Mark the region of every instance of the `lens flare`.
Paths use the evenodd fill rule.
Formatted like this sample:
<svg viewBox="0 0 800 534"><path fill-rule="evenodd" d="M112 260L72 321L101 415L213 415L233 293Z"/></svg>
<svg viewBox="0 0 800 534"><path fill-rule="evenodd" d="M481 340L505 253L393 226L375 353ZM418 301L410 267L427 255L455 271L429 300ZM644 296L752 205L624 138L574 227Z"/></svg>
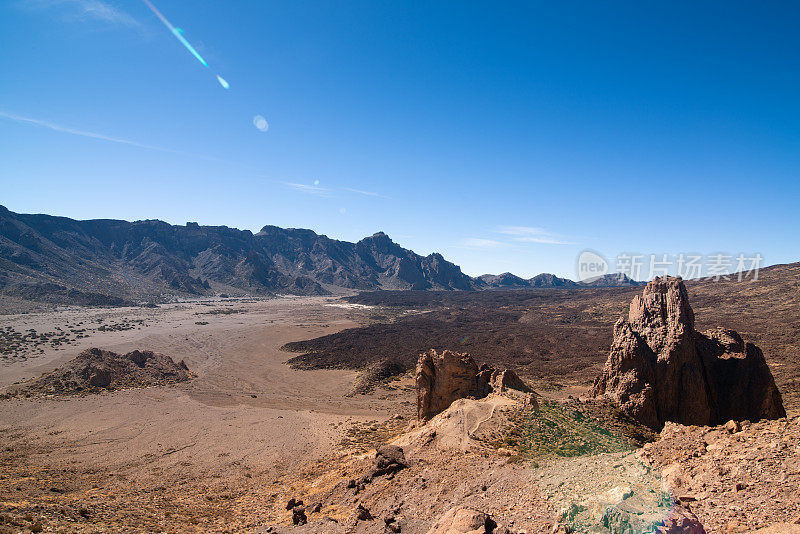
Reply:
<svg viewBox="0 0 800 534"><path fill-rule="evenodd" d="M256 115L253 119L253 123L255 127L259 130L263 132L267 131L269 127L268 123L264 117L260 115Z"/></svg>
<svg viewBox="0 0 800 534"><path fill-rule="evenodd" d="M146 6L150 9L178 40L204 67L208 68L209 66L205 60L197 51L186 39L183 34L183 30L172 25L166 17L148 0L142 0ZM223 88L228 89L230 84L220 76L216 75L217 80Z"/></svg>

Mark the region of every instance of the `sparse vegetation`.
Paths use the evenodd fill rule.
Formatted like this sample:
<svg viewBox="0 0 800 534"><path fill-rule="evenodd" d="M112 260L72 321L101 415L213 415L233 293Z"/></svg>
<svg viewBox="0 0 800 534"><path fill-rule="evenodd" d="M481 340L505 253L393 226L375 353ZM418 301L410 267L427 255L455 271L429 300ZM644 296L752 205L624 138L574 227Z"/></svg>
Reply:
<svg viewBox="0 0 800 534"><path fill-rule="evenodd" d="M517 448L522 456L529 458L553 456L566 457L580 456L588 454L619 452L634 449L637 444L605 427L582 411L561 403L549 401L541 401L538 407L520 412L517 418L517 423L505 438L505 445Z"/></svg>

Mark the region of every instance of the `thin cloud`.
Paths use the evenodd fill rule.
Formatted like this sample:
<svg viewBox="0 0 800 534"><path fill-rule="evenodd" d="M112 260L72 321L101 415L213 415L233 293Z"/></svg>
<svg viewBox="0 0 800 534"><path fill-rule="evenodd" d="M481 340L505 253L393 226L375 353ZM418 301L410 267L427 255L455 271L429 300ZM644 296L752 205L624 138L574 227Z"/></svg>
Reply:
<svg viewBox="0 0 800 534"><path fill-rule="evenodd" d="M6 112L0 109L0 117L17 123L33 125L66 134L126 145L148 150L152 150L218 162L229 164L233 163L222 159L153 145L146 144L126 139L110 136L104 134L82 130L57 124L47 121Z"/></svg>
<svg viewBox="0 0 800 534"><path fill-rule="evenodd" d="M530 243L560 245L569 245L577 243L566 240L560 236L540 227L514 226L499 226L495 232L510 236L511 240L520 243Z"/></svg>
<svg viewBox="0 0 800 534"><path fill-rule="evenodd" d="M255 170L236 162L231 161L220 158L153 145L127 139L75 128L40 119L20 115L0 110L0 119L4 119L21 124L30 125L47 129L53 131L70 135L120 144L142 149L162 152L221 163L251 170ZM337 190L320 186L315 184L307 184L285 181L274 181L301 193L324 197L334 197ZM343 191L380 198L389 198L377 193L347 188L343 188Z"/></svg>
<svg viewBox="0 0 800 534"><path fill-rule="evenodd" d="M29 9L51 11L55 8L61 7L64 15L68 20L88 21L93 20L109 25L122 26L134 29L142 29L142 24L130 15L111 4L100 0L24 0L19 5Z"/></svg>
<svg viewBox="0 0 800 534"><path fill-rule="evenodd" d="M329 197L333 195L333 191L331 189L316 185L291 182L280 182L284 185L296 191L307 194L324 197Z"/></svg>
<svg viewBox="0 0 800 534"><path fill-rule="evenodd" d="M547 236L521 236L513 239L514 241L528 243L552 244L559 245L568 245L577 244L574 242L566 241L559 239L555 237Z"/></svg>
<svg viewBox="0 0 800 534"><path fill-rule="evenodd" d="M323 197L332 197L339 196L337 193L345 192L377 198L389 198L379 193L351 188L334 188L324 187L317 184L307 184L295 182L283 181L280 183L296 191L306 194Z"/></svg>
<svg viewBox="0 0 800 534"><path fill-rule="evenodd" d="M351 188L344 188L344 190L349 192L354 193L365 196L388 199L389 197L377 192L363 190Z"/></svg>
<svg viewBox="0 0 800 534"><path fill-rule="evenodd" d="M503 234L517 236L540 235L546 235L550 233L543 228L537 227L513 226L499 226L496 232Z"/></svg>
<svg viewBox="0 0 800 534"><path fill-rule="evenodd" d="M465 238L461 240L461 246L471 248L496 248L505 246L508 244L498 241L489 239L475 238Z"/></svg>

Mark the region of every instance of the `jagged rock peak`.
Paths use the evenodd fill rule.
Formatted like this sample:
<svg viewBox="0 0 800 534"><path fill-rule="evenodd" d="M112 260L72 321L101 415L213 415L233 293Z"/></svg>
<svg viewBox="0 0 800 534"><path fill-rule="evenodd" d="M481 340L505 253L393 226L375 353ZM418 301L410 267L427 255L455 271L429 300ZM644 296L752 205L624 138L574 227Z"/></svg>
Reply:
<svg viewBox="0 0 800 534"><path fill-rule="evenodd" d="M684 282L680 278L662 277L649 282L641 295L632 300L627 318L620 318L615 325L611 351L602 373L596 380L592 390L592 395L609 397L627 414L654 429L659 429L668 421L689 425L717 425L731 419L744 420L774 419L786 416L781 397L762 353L754 344L744 342L739 334L730 330L718 329L700 333L694 329L694 316Z"/></svg>

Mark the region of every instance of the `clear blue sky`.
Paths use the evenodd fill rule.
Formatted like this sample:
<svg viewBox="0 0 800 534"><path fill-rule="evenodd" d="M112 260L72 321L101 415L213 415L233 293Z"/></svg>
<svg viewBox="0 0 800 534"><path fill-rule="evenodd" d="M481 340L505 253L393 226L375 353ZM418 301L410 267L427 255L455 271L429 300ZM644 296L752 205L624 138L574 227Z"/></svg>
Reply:
<svg viewBox="0 0 800 534"><path fill-rule="evenodd" d="M545 271L573 277L577 252L590 247L612 258L621 251L648 253L761 253L769 264L798 260L800 183L800 5L792 2L378 2L152 0L210 66L204 68L141 0L10 0L0 4L0 203L17 212L42 212L78 218L162 219L174 223L222 224L256 231L266 224L309 228L335 238L355 240L382 229L403 245L424 254L437 250L472 274L509 271L528 276ZM269 121L266 133L253 126L256 114ZM217 73L231 84L227 91L216 80Z"/></svg>

